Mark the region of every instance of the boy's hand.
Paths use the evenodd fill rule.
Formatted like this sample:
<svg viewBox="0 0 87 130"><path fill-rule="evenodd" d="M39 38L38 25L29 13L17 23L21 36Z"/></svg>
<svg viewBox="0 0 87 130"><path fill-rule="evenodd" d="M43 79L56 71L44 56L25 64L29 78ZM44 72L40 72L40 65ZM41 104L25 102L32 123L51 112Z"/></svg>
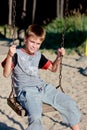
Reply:
<svg viewBox="0 0 87 130"><path fill-rule="evenodd" d="M12 57L13 57L16 52L16 45L11 45L13 46L10 46L8 53L9 56Z"/></svg>
<svg viewBox="0 0 87 130"><path fill-rule="evenodd" d="M60 57L65 55L65 49L62 47L63 48L59 48L57 51L57 57Z"/></svg>

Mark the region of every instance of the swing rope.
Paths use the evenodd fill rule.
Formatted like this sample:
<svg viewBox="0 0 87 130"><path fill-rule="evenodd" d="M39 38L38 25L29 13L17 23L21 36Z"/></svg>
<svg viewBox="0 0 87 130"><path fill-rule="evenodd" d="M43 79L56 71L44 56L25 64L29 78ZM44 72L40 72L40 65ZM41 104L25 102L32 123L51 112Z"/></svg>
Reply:
<svg viewBox="0 0 87 130"><path fill-rule="evenodd" d="M9 97L7 98L7 103L19 116L26 116L27 114L26 110L20 104L17 100L17 98L15 97L14 88L13 88L13 83L11 84L11 88L12 90L11 90ZM13 15L12 16L13 16L13 19L12 19L12 25L11 26L13 27L10 29L10 34L12 34L12 45L14 45L15 44L15 17L16 17L16 0L14 0L12 1L12 8L13 10L12 10L12 13ZM12 29L12 30L11 29ZM12 32L12 33L11 32Z"/></svg>
<svg viewBox="0 0 87 130"><path fill-rule="evenodd" d="M13 0L12 6L13 4L12 8L13 6L13 12L12 10L13 16L12 14L13 18L12 23L13 29L12 40L13 38L13 43L14 45L15 37L15 23L16 19L15 21L16 15L16 0Z"/></svg>
<svg viewBox="0 0 87 130"><path fill-rule="evenodd" d="M56 89L59 88L60 88L63 93L64 93L64 91L61 85L62 75L62 62L63 56L61 56L60 59L60 66L59 70L60 68L59 73L59 84L56 88ZM64 35L65 27L64 30L62 34L62 38L61 47L64 47Z"/></svg>
<svg viewBox="0 0 87 130"><path fill-rule="evenodd" d="M63 28L62 35L61 48L64 47L65 33L66 27L66 25L65 20L67 15L68 17L68 1L70 0L66 0L65 8L64 19L64 23ZM60 88L63 93L64 93L64 91L61 84L62 76L62 62L63 56L61 56L60 60L60 64L59 77L59 84L56 88L56 89L59 88Z"/></svg>
<svg viewBox="0 0 87 130"><path fill-rule="evenodd" d="M14 45L15 43L14 44L15 38L15 24L16 10L16 0L12 0L12 17L13 15L12 20L12 24L10 28L10 35L13 35L11 36L12 38L12 44L10 45ZM10 99L12 96L12 94L14 99L14 91L12 83L11 84L12 90L9 96ZM11 32L12 32L12 33L11 34Z"/></svg>

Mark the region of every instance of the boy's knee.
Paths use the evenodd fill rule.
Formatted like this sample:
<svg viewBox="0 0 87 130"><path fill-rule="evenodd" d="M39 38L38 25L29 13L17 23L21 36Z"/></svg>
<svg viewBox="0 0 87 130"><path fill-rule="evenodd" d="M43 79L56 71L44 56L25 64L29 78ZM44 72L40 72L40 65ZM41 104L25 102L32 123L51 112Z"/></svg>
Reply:
<svg viewBox="0 0 87 130"><path fill-rule="evenodd" d="M80 122L81 114L80 110L77 105L76 103L73 104L68 106L68 110L69 114L68 112L70 120L69 119L70 122L71 127L72 126L79 123Z"/></svg>
<svg viewBox="0 0 87 130"><path fill-rule="evenodd" d="M37 116L33 116L33 120L35 121L36 120L41 120L41 116L39 115L35 115Z"/></svg>
<svg viewBox="0 0 87 130"><path fill-rule="evenodd" d="M37 114L30 116L29 120L31 121L29 122L37 122L41 121L41 115L37 115L39 114L35 115Z"/></svg>

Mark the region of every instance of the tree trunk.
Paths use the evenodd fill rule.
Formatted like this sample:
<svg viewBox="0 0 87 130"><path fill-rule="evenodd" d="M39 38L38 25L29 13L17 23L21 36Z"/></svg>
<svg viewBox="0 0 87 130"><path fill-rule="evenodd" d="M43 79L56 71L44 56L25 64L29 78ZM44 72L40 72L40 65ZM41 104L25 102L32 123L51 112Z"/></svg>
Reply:
<svg viewBox="0 0 87 130"><path fill-rule="evenodd" d="M64 9L64 0L61 0L61 6L60 11L61 9L61 15L60 15L62 19L63 15Z"/></svg>
<svg viewBox="0 0 87 130"><path fill-rule="evenodd" d="M35 17L36 5L36 0L33 0L33 4L32 17L32 23L34 23Z"/></svg>
<svg viewBox="0 0 87 130"><path fill-rule="evenodd" d="M9 11L8 24L11 25L12 25L12 0L9 0Z"/></svg>
<svg viewBox="0 0 87 130"><path fill-rule="evenodd" d="M23 11L26 11L26 4L27 0L24 0L23 3Z"/></svg>
<svg viewBox="0 0 87 130"><path fill-rule="evenodd" d="M57 12L56 12L58 19L59 17L59 0L57 0L57 8L56 6L57 10L56 8Z"/></svg>
<svg viewBox="0 0 87 130"><path fill-rule="evenodd" d="M64 4L64 0L57 0L57 6L56 13L58 18L62 18L63 16Z"/></svg>

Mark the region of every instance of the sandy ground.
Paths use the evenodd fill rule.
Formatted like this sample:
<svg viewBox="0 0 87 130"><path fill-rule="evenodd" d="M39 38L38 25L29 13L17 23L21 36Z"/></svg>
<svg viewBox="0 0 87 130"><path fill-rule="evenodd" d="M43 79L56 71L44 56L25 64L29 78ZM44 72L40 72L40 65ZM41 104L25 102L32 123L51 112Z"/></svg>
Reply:
<svg viewBox="0 0 87 130"><path fill-rule="evenodd" d="M81 57L76 54L72 55L65 55L63 59L62 72L62 86L66 94L69 94L77 103L82 113L81 120L80 124L81 130L87 130L87 76L83 76L81 73L81 70L85 68L87 65L87 58L85 61L77 60ZM27 128L28 122L27 117L21 117L16 114L7 104L7 97L8 97L11 90L11 81L10 77L7 79L3 77L2 72L2 68L0 65L0 130L23 130ZM71 129L63 125L61 125L62 118L58 112L54 111L54 112L45 113L46 116L43 116L43 122L45 129L46 130L69 130ZM59 84L59 71L58 71L55 73L54 73L47 71L40 71L40 75L48 82L49 82L56 86ZM0 64L5 57L8 50L7 43L6 41L0 41ZM53 60L54 60L56 55L47 51L47 52L44 53L47 57ZM50 118L51 116L51 120Z"/></svg>

